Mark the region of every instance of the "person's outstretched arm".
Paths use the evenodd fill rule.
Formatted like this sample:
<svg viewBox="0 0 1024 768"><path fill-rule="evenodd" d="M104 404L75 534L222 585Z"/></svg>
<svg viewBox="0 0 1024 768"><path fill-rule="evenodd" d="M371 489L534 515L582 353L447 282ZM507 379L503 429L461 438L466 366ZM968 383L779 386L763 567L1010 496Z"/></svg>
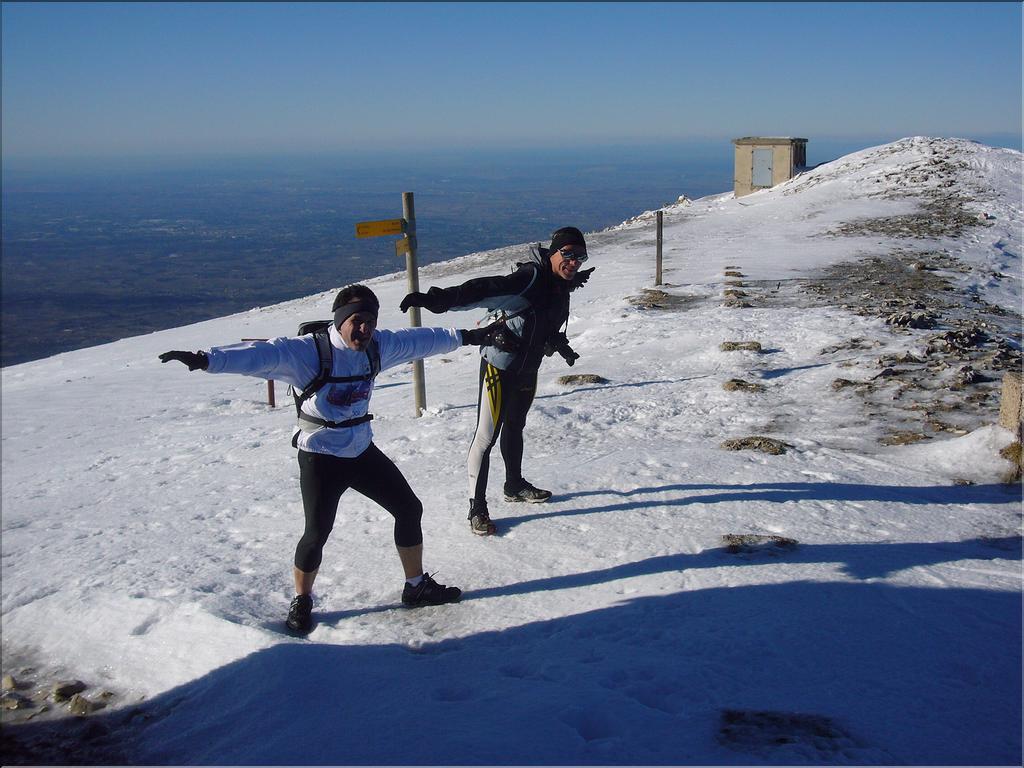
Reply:
<svg viewBox="0 0 1024 768"><path fill-rule="evenodd" d="M484 327L474 329L412 328L393 330L379 330L375 331L380 351L382 370L407 362L453 351L460 346L495 346L513 352L518 348L518 338L509 330L503 321L498 321Z"/></svg>
<svg viewBox="0 0 1024 768"><path fill-rule="evenodd" d="M177 361L187 365L190 371L202 370L211 373L232 373L282 381L300 387L305 386L319 371L319 357L311 337L281 338L266 341L253 341L224 346L213 347L208 351L199 350L195 352L173 350L158 355L161 362Z"/></svg>
<svg viewBox="0 0 1024 768"><path fill-rule="evenodd" d="M426 293L416 292L408 294L399 305L403 313L411 307L421 307L433 313L438 314L454 309L465 309L477 307L495 308L501 306L504 297L510 299L526 291L537 277L537 265L529 263L509 275L499 275L472 279L460 285L449 288L431 287Z"/></svg>

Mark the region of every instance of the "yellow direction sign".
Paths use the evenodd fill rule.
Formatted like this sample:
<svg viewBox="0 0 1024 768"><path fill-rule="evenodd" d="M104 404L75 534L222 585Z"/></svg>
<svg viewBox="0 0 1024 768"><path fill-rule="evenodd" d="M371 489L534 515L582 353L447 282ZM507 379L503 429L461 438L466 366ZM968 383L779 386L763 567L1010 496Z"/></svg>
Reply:
<svg viewBox="0 0 1024 768"><path fill-rule="evenodd" d="M356 223L356 238L365 238L403 234L405 227L405 219L396 219Z"/></svg>

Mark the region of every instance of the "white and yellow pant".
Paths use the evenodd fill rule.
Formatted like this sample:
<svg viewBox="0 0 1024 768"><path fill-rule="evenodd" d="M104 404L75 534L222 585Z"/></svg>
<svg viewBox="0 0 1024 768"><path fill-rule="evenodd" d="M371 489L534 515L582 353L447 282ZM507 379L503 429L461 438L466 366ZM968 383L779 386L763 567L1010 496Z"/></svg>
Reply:
<svg viewBox="0 0 1024 768"><path fill-rule="evenodd" d="M537 369L515 373L498 369L485 360L481 359L477 415L477 428L469 451L468 468L470 498L480 502L486 502L490 450L500 438L500 447L505 466L505 489L519 490L523 482L522 463L524 448L523 434L527 415L534 398L537 379Z"/></svg>

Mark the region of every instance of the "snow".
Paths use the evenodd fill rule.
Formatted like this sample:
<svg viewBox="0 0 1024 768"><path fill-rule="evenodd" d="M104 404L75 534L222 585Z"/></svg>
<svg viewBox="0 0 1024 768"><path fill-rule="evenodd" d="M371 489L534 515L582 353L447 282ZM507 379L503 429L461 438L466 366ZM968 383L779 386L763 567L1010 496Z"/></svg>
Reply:
<svg viewBox="0 0 1024 768"><path fill-rule="evenodd" d="M110 743L137 764L1021 764L1021 486L1000 483L1010 465L998 453L1014 436L991 421L966 435L889 448L877 442L885 427L854 396L829 388L850 362L913 348L926 335L897 335L881 321L833 306L723 307L724 271L735 268L751 281L787 281L906 242L882 235L825 236L846 221L914 212L934 179L899 188L936 146L958 162L958 184L972 193L971 213L993 216L989 225L930 243L977 268L958 277L962 291L1016 312L1021 301L1021 154L962 141L914 137L840 158L772 189L737 199L727 193L664 208L665 291L693 302L683 311L639 310L626 301L654 283L653 214L588 237L593 277L573 298L569 337L581 360L569 370L557 356L544 363L527 429L526 476L557 495L545 505L510 505L500 501L501 461L494 450L490 507L502 535L481 539L468 531L465 461L475 418L477 355L470 347L425 361L428 410L415 418L409 366L382 372L373 399L375 443L398 464L424 503L425 564L439 581L464 588L462 604L409 611L397 607L402 581L388 514L352 491L344 496L315 590L317 629L303 641L280 631L291 593L291 558L302 527L290 399L279 386L273 410L260 380L195 373L157 360L157 353L290 334L301 321L327 316L337 285L316 296L2 369L2 605L4 670L48 669L114 692L113 705L90 718L108 725ZM506 271L526 250L516 245L427 267L419 275L423 288ZM392 273L368 282L382 301L381 327L401 327L405 275ZM729 553L720 538L727 533L790 537L799 545ZM724 439L767 434L791 446L783 455L721 449ZM470 327L480 313L424 315L424 325ZM730 377L760 381L761 395L723 390ZM722 352L726 340L760 340L766 352ZM726 712L775 713L722 730ZM824 352L855 337L878 343L869 351ZM608 384L558 384L569 373L599 373ZM829 728L808 728L800 717L828 718Z"/></svg>

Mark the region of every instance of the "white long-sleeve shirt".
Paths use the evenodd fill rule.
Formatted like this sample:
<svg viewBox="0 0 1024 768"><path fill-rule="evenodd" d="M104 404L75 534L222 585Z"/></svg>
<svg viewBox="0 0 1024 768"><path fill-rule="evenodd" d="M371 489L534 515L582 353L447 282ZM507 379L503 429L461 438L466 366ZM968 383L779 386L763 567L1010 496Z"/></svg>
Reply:
<svg viewBox="0 0 1024 768"><path fill-rule="evenodd" d="M300 391L318 375L320 368L319 357L313 335L282 337L266 341L246 342L209 349L207 373L233 373L286 382ZM375 330L373 334L379 349L381 370L426 357L451 351L462 345L461 334L455 329L429 328L409 328L395 331ZM303 412L330 422L347 421L367 414L374 384L372 380L341 383L328 383L303 404ZM300 450L349 458L360 455L372 442L372 432L369 421L354 426L342 428L318 428L313 431L298 430L297 445ZM333 351L333 377L364 376L370 372L369 358L365 351L355 351L346 346L335 326L331 323L329 333Z"/></svg>

